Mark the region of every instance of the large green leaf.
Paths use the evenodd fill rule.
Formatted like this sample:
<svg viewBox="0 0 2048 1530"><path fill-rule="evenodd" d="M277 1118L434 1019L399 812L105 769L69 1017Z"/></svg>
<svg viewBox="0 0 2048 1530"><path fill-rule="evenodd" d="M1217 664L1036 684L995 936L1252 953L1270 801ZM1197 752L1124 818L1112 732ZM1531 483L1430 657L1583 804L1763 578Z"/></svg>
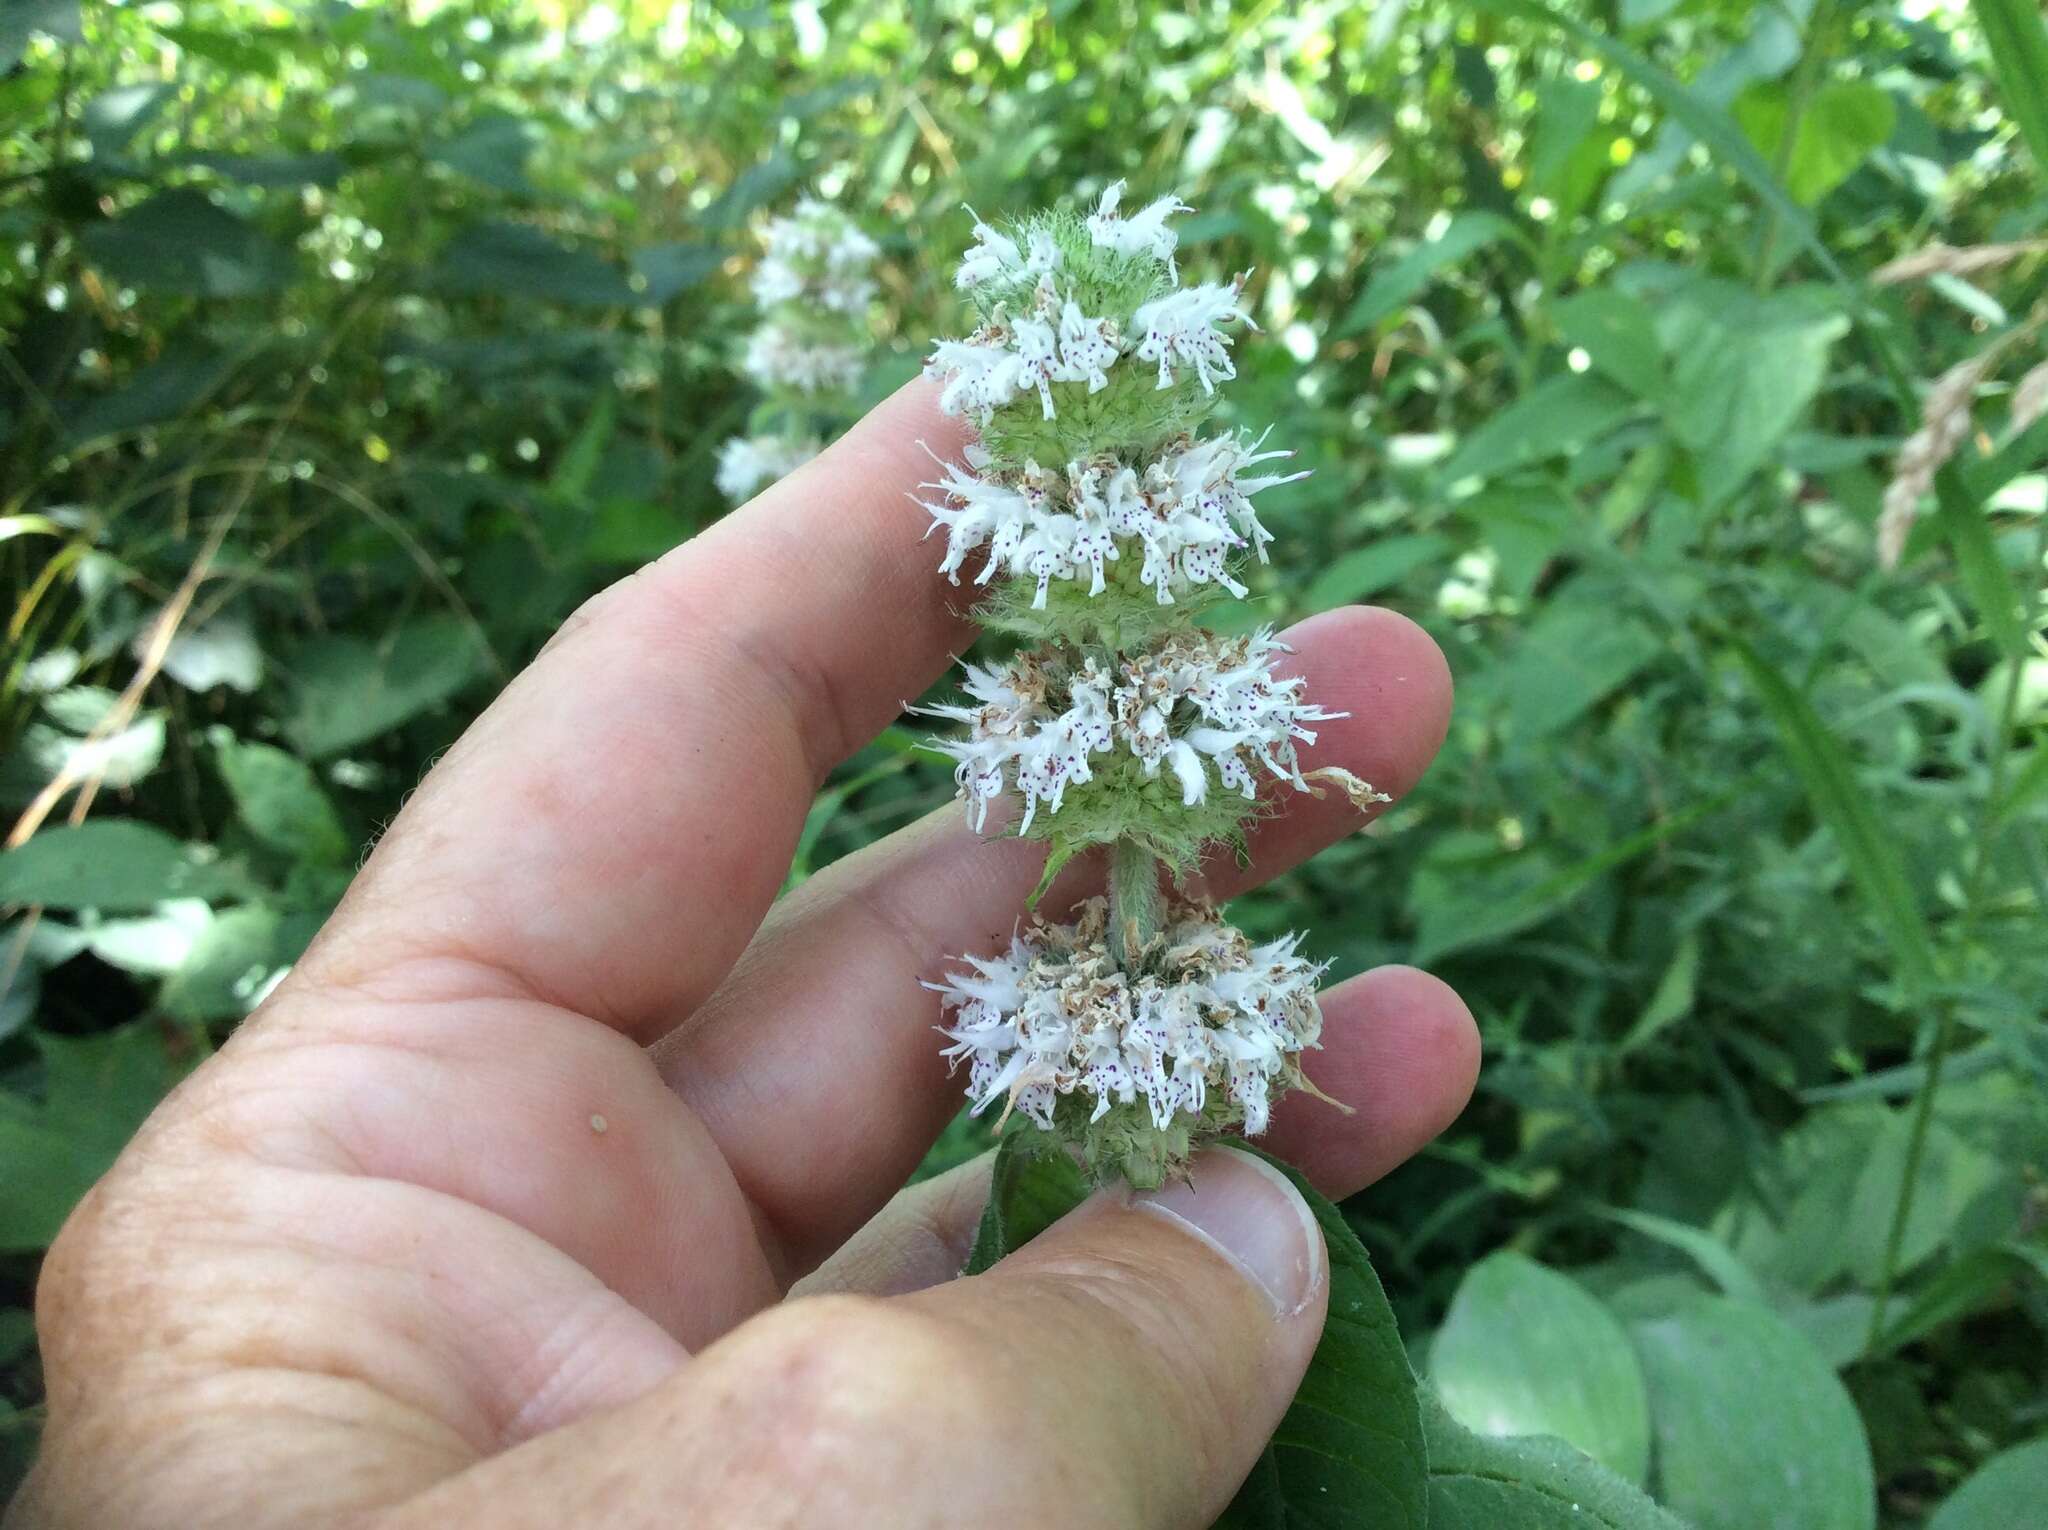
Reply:
<svg viewBox="0 0 2048 1530"><path fill-rule="evenodd" d="M294 691L283 722L286 736L299 752L314 759L325 758L376 738L447 700L482 673L486 656L473 630L452 617L428 617L409 622L379 643L351 635L336 635L317 639L297 649L288 666Z"/></svg>
<svg viewBox="0 0 2048 1530"><path fill-rule="evenodd" d="M215 204L196 190L181 188L161 192L117 218L87 229L80 238L87 254L116 280L138 287L212 298L244 297L277 291L288 282L292 270L291 253L243 218Z"/></svg>
<svg viewBox="0 0 2048 1530"><path fill-rule="evenodd" d="M1591 368L1623 386L1639 398L1656 403L1665 399L1668 387L1665 364L1651 310L1644 301L1609 286L1580 293L1556 305L1551 314L1563 340L1586 351Z"/></svg>
<svg viewBox="0 0 2048 1530"><path fill-rule="evenodd" d="M1429 1376L1448 1411L1469 1430L1496 1436L1554 1435L1631 1481L1642 1483L1649 1467L1649 1416L1643 1374L1624 1327L1605 1305L1568 1277L1514 1252L1503 1249L1469 1268L1430 1347Z"/></svg>
<svg viewBox="0 0 2048 1530"><path fill-rule="evenodd" d="M1947 1499L1926 1522L1926 1530L2019 1530L2040 1524L2048 1515L2048 1436L2009 1448L1988 1460Z"/></svg>
<svg viewBox="0 0 2048 1530"><path fill-rule="evenodd" d="M37 904L54 909L89 909L117 913L144 911L167 899L216 897L240 888L240 880L232 871L152 825L137 821L108 818L46 828L17 848L0 855L0 903Z"/></svg>
<svg viewBox="0 0 2048 1530"><path fill-rule="evenodd" d="M1431 534L1413 534L1378 538L1334 561L1313 580L1302 600L1308 609L1319 610L1365 599L1402 581L1417 569L1448 554L1451 545L1445 538Z"/></svg>
<svg viewBox="0 0 2048 1530"><path fill-rule="evenodd" d="M1649 1385L1659 1500L1703 1530L1872 1530L1877 1514L1870 1450L1856 1408L1829 1365L1800 1334L1770 1311L1724 1298L1701 1296L1669 1316L1637 1324L1634 1333Z"/></svg>
<svg viewBox="0 0 2048 1530"><path fill-rule="evenodd" d="M542 231L527 224L488 220L461 229L442 249L435 270L436 283L445 291L464 296L489 296L595 307L625 307L638 300L626 277L600 256L561 244Z"/></svg>
<svg viewBox="0 0 2048 1530"><path fill-rule="evenodd" d="M1497 1438L1466 1430L1436 1399L1425 1395L1422 1402L1429 1466L1429 1530L1686 1530L1679 1521L1626 1481L1562 1440L1545 1437Z"/></svg>
<svg viewBox="0 0 2048 1530"><path fill-rule="evenodd" d="M1800 204L1812 207L1844 180L1874 151L1890 138L1896 117L1892 99L1884 90L1865 81L1831 81L1817 88L1798 110L1789 152L1784 145L1785 134L1795 115L1792 90L1778 81L1760 82L1750 87L1732 104L1735 118L1766 158L1784 164L1785 189Z"/></svg>
<svg viewBox="0 0 2048 1530"><path fill-rule="evenodd" d="M79 1039L37 1033L34 1039L44 1067L43 1095L39 1104L0 1090L0 1210L0 1251L33 1251L46 1247L71 1209L105 1170L145 1116L174 1082L179 1070L166 1051L160 1030L146 1021Z"/></svg>

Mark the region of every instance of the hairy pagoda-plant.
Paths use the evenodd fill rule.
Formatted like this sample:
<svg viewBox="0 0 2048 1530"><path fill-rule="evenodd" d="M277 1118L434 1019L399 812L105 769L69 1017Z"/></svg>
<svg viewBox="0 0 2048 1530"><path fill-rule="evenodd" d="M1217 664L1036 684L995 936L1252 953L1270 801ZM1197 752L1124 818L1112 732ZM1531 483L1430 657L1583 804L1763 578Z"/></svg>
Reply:
<svg viewBox="0 0 2048 1530"><path fill-rule="evenodd" d="M869 272L879 248L839 207L809 197L799 202L791 215L770 220L763 231L764 252L750 279L763 319L748 340L740 367L764 392L750 419L748 434L729 439L721 446L715 482L721 493L738 502L817 455L827 436L853 417L851 398L865 369L870 339L866 317L876 289Z"/></svg>
<svg viewBox="0 0 2048 1530"><path fill-rule="evenodd" d="M950 1061L967 1065L975 1110L1000 1102L1078 1152L1094 1176L1155 1188L1204 1141L1232 1128L1261 1133L1278 1094L1305 1085L1299 1055L1319 1041L1318 965L1298 955L1295 935L1257 946L1182 887L1207 847L1236 845L1261 808L1260 784L1308 792L1330 779L1362 806L1386 799L1343 770L1303 771L1296 750L1333 718L1273 667L1288 650L1268 631L1228 638L1197 628L1193 618L1214 597L1247 593L1234 572L1270 544L1254 495L1303 475L1261 471L1286 455L1236 431L1201 434L1221 383L1234 378L1233 327L1255 327L1243 305L1244 282L1181 284L1171 217L1189 209L1170 195L1125 215L1117 182L1089 215L1054 209L1001 229L978 220L956 278L981 320L968 338L937 343L926 371L942 382L941 407L975 427L962 462L944 463L923 504L946 541L939 571L978 587L978 619L1027 645L1004 663L965 666L968 701L927 710L968 725L966 738L942 742L977 830L1002 798L1016 799L1009 831L1050 842L1044 888L1073 856L1100 847L1107 857L1107 895L1082 901L1065 924L1038 917L998 956L968 956L939 984Z"/></svg>

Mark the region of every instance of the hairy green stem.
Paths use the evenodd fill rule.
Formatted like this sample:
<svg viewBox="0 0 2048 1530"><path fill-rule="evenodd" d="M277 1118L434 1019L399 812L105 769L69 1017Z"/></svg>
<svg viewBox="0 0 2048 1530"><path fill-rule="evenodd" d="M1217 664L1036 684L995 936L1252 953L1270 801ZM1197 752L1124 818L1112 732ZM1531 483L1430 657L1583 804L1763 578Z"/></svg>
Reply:
<svg viewBox="0 0 2048 1530"><path fill-rule="evenodd" d="M1110 851L1109 888L1109 944L1119 966L1127 972L1135 971L1164 923L1165 904L1157 858L1138 840L1126 837L1115 842Z"/></svg>

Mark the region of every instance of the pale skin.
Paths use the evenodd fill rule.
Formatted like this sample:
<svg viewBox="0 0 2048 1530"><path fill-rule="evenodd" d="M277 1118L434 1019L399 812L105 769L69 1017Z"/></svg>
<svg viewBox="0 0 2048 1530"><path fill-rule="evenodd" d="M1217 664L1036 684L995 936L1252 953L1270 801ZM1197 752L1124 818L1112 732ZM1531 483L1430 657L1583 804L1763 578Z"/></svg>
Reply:
<svg viewBox="0 0 2048 1530"><path fill-rule="evenodd" d="M907 494L961 438L914 382L820 458L686 546L589 602L430 772L307 955L256 1015L164 1105L64 1228L37 1293L50 1403L43 1454L5 1529L662 1526L1205 1526L1230 1498L1291 1397L1323 1323L1322 1284L1280 1315L1235 1263L1181 1225L1106 1193L982 1277L955 1279L986 1193L986 1160L895 1194L962 1099L940 1060L936 1000L917 986L949 956L1005 940L1042 865L1042 846L977 838L952 806L842 861L776 901L814 789L972 641ZM1467 1009L1436 979L1399 966L1365 973L1325 993L1325 1043L1308 1072L1355 1115L1292 1095L1262 1142L1336 1197L1358 1190L1416 1151L1463 1107L1478 1061ZM1450 714L1448 669L1428 637L1394 613L1350 608L1289 632L1311 698L1352 718L1329 726L1305 763L1343 766L1399 796L1435 754ZM1205 889L1227 898L1360 827L1349 804L1296 796L1254 833L1251 871L1219 858ZM1088 891L1083 870L1053 891L1055 903Z"/></svg>

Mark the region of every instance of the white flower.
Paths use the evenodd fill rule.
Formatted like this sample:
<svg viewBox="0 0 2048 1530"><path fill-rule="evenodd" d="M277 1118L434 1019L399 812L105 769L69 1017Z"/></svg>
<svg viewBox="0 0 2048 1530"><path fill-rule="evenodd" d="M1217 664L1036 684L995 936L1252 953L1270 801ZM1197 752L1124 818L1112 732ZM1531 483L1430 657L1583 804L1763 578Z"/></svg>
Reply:
<svg viewBox="0 0 2048 1530"><path fill-rule="evenodd" d="M1214 326L1235 320L1257 328L1241 305L1244 278L1240 276L1227 285L1210 283L1178 291L1142 305L1133 316L1133 326L1144 334L1135 351L1139 359L1158 364L1158 389L1172 387L1178 366L1193 366L1205 392L1214 392L1214 379L1232 379L1236 374L1227 350L1231 340Z"/></svg>
<svg viewBox="0 0 2048 1530"><path fill-rule="evenodd" d="M1198 1126L1214 1095L1223 1096L1249 1136L1267 1128L1273 1096L1297 1080L1299 1054L1318 1043L1322 1020L1315 987L1325 967L1299 958L1294 935L1257 947L1198 903L1176 903L1161 934L1160 956L1141 976L1120 971L1105 942L1106 907L1099 898L1083 905L1075 924L1039 924L1013 937L1008 951L995 957L962 957L967 969L925 986L940 994L949 1062L969 1065L968 1090L977 1113L1000 1099L1048 1130L1060 1095L1092 1099L1091 1121L1142 1099L1154 1126L1163 1130L1185 1115Z"/></svg>
<svg viewBox="0 0 2048 1530"><path fill-rule="evenodd" d="M1059 268L1061 254L1048 232L1036 229L1027 235L1028 256L1015 240L984 222L970 206L965 209L974 220L973 233L976 242L964 255L955 276L956 287L964 291L991 284L1033 280Z"/></svg>
<svg viewBox="0 0 2048 1530"><path fill-rule="evenodd" d="M955 778L976 831L983 829L989 805L1009 788L1025 799L1018 833L1027 832L1042 801L1050 814L1060 812L1068 786L1094 780L1096 757L1120 751L1134 758L1147 778L1169 769L1187 807L1206 801L1212 781L1249 799L1257 795L1257 765L1300 790L1310 790L1301 770L1296 745L1316 742L1313 725L1345 717L1304 701L1302 679L1275 676L1270 665L1289 649L1265 629L1247 637L1223 638L1199 632L1179 632L1117 659L1113 673L1090 655L1076 664L1044 651L1025 652L1002 666L965 665L965 689L976 705L941 705L920 710L968 724L968 737L933 745L956 761Z"/></svg>
<svg viewBox="0 0 2048 1530"><path fill-rule="evenodd" d="M770 321L751 336L741 365L745 373L766 388L780 387L808 393L851 390L857 386L864 370L864 351L851 344L806 337L784 324Z"/></svg>
<svg viewBox="0 0 2048 1530"><path fill-rule="evenodd" d="M943 382L939 404L944 413L954 416L972 415L985 422L991 412L1013 400L1024 385L1023 361L1007 345L977 341L937 341L923 374Z"/></svg>
<svg viewBox="0 0 2048 1530"><path fill-rule="evenodd" d="M1179 236L1165 224L1168 217L1194 210L1172 195L1161 197L1128 218L1119 217L1118 207L1126 183L1119 179L1104 190L1096 212L1085 221L1094 247L1126 254L1148 253L1166 264L1170 279L1178 279L1173 257Z"/></svg>
<svg viewBox="0 0 2048 1530"><path fill-rule="evenodd" d="M1063 477L1045 473L1033 462L1013 483L946 463L944 480L921 486L944 497L919 502L949 534L939 570L956 583L968 554L986 545L989 554L975 581L984 584L998 573L1037 579L1034 608L1044 608L1050 582L1089 576L1091 597L1105 589L1105 562L1120 560L1123 545L1138 544L1141 580L1166 605L1191 586L1216 584L1241 597L1247 589L1228 572L1228 556L1249 544L1263 562L1271 536L1258 519L1250 496L1272 486L1294 481L1306 474L1245 476L1245 468L1291 455L1233 435L1174 443L1140 473L1109 458L1067 464Z"/></svg>
<svg viewBox="0 0 2048 1530"><path fill-rule="evenodd" d="M1029 389L1038 392L1044 419L1056 417L1051 382L1086 382L1091 393L1107 386L1107 369L1123 353L1120 332L1113 318L1087 316L1071 298L1061 300L1047 276L1036 287L1030 311L1014 318L998 303L993 317L966 341L938 341L925 367L925 375L944 382L939 405L948 415L972 415L985 425L990 414Z"/></svg>
<svg viewBox="0 0 2048 1530"><path fill-rule="evenodd" d="M867 271L880 247L838 209L815 199L801 200L791 216L770 220L763 232L765 251L752 276L753 295L764 307L787 302L803 302L830 312L856 314L864 311L876 291Z"/></svg>
<svg viewBox="0 0 2048 1530"><path fill-rule="evenodd" d="M797 467L817 456L822 446L814 439L797 439L782 437L733 437L720 446L715 483L721 494L736 502L746 500L761 487L779 480Z"/></svg>

